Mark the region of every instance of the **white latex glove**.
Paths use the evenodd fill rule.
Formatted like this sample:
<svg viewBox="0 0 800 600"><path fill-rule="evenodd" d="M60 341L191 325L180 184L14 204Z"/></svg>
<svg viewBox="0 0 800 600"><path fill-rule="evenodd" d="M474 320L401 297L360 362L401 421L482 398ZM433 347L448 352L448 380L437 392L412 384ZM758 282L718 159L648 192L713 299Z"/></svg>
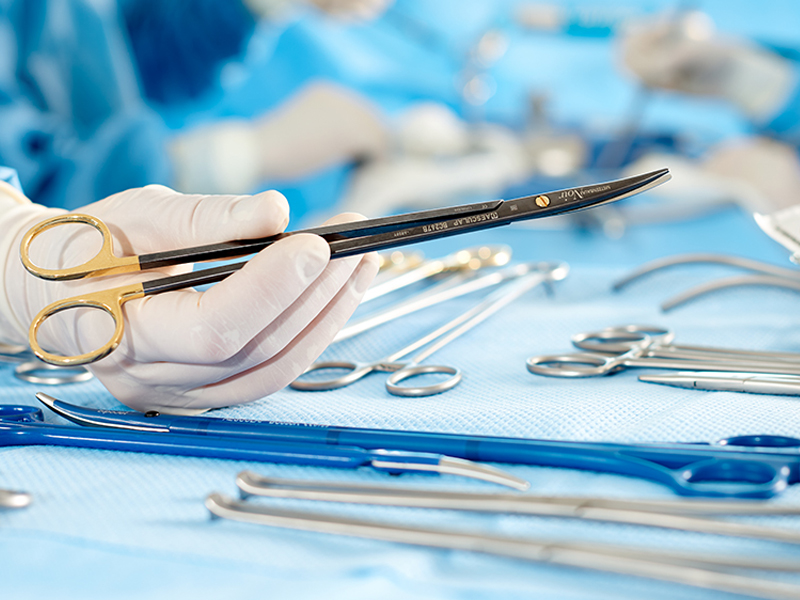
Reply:
<svg viewBox="0 0 800 600"><path fill-rule="evenodd" d="M463 155L469 152L473 143L470 132L465 122L461 120L455 112L445 105L437 102L420 102L413 105L398 116L394 124L394 144L396 152L410 156L427 157L447 157Z"/></svg>
<svg viewBox="0 0 800 600"><path fill-rule="evenodd" d="M343 87L327 83L315 83L306 87L273 111L255 120L229 119L207 124L179 134L168 147L172 161L176 188L183 192L204 193L250 193L263 181L302 177L328 167L382 154L388 145L388 131L376 109L365 98Z"/></svg>
<svg viewBox="0 0 800 600"><path fill-rule="evenodd" d="M751 210L769 212L800 203L800 163L796 148L772 139L760 137L755 137L725 143L714 149L703 163L702 168L708 173L725 178L740 185L749 187L753 196L758 198L758 202L750 206Z"/></svg>
<svg viewBox="0 0 800 600"><path fill-rule="evenodd" d="M792 85L792 68L785 59L743 40L725 38L714 33L711 24L702 13L688 12L670 17L635 24L629 27L621 41L621 55L624 65L647 86L670 89L698 95L714 96L730 100L751 118L758 119L771 114L785 99Z"/></svg>
<svg viewBox="0 0 800 600"><path fill-rule="evenodd" d="M300 233L280 241L251 258L244 268L203 292L188 290L163 293L125 303L125 332L119 348L89 368L117 399L134 409L176 413L249 402L285 387L318 357L352 313L378 269L374 254L329 261L329 247L321 237ZM289 209L285 198L275 191L252 196L186 196L159 185L129 190L80 209L103 220L112 231L117 255L140 254L237 239L261 237L281 232L288 223ZM55 300L190 270L185 266L150 272L65 282L42 281L28 274L17 259L7 261L2 278L12 313L7 321L28 325L39 310ZM39 340L44 349L71 356L97 348L110 338L110 318L98 310L85 310L61 312L41 328ZM49 268L77 264L92 256L99 247L99 236L88 227L71 226L50 230L32 247L34 263ZM51 214L20 217L4 234L13 234L13 247L18 249L21 236L33 225ZM18 325L16 340L27 339L27 331ZM356 219L358 215L340 215L332 223Z"/></svg>
<svg viewBox="0 0 800 600"><path fill-rule="evenodd" d="M525 180L531 173L531 166L525 146L510 130L497 126L485 126L470 134L469 151L464 154L441 157L427 156L423 153L399 156L388 160L369 163L357 171L341 203L342 208L374 216L429 206L441 206L454 202L464 202L471 197L483 199L495 197L509 186Z"/></svg>
<svg viewBox="0 0 800 600"><path fill-rule="evenodd" d="M332 17L344 20L363 21L373 20L381 16L394 0L244 0L245 5L256 15L262 18L273 19L282 19L307 6L311 6L327 14Z"/></svg>
<svg viewBox="0 0 800 600"><path fill-rule="evenodd" d="M727 142L714 148L700 161L674 155L654 154L643 157L627 167L624 173L632 175L668 166L673 177L670 185L652 191L648 197L661 199L664 211L671 210L674 214L684 213L689 216L703 212L703 208L713 209L723 204L737 204L749 212L769 213L800 203L800 160L794 148L771 139L754 137Z"/></svg>
<svg viewBox="0 0 800 600"><path fill-rule="evenodd" d="M351 19L363 21L374 20L380 16L392 5L394 0L306 0L312 5L330 15L338 18Z"/></svg>

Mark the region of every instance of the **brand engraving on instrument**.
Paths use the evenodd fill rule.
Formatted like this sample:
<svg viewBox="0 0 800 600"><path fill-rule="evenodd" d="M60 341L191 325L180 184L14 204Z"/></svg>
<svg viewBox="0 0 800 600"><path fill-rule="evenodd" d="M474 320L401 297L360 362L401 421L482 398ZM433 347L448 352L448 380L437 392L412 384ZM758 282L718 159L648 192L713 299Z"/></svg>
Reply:
<svg viewBox="0 0 800 600"><path fill-rule="evenodd" d="M558 198L559 200L582 199L588 194L600 193L611 189L611 185L605 185L593 187L565 190L560 192ZM536 200L538 205L539 197Z"/></svg>
<svg viewBox="0 0 800 600"><path fill-rule="evenodd" d="M475 210L482 211L490 209L493 205L488 203L484 203L477 206L473 206L469 205L452 207L450 210L454 212L458 212L475 211Z"/></svg>
<svg viewBox="0 0 800 600"><path fill-rule="evenodd" d="M444 230L448 228L447 222L439 222L431 224L422 226L423 232L427 233Z"/></svg>
<svg viewBox="0 0 800 600"><path fill-rule="evenodd" d="M243 424L266 425L272 425L311 428L325 429L330 426L325 425L309 423L284 422L274 421L262 421L250 419L238 418L219 418L219 422L239 423Z"/></svg>
<svg viewBox="0 0 800 600"><path fill-rule="evenodd" d="M488 213L481 213L476 215L472 215L453 220L452 225L456 227L466 224L470 224L494 220L498 219L499 217L496 211L493 211Z"/></svg>

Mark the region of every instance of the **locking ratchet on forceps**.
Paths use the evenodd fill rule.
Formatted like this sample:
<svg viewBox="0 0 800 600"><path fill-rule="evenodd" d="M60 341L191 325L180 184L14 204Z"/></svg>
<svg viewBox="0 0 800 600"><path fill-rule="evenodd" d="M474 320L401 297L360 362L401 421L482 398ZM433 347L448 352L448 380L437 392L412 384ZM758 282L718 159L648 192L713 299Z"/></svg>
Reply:
<svg viewBox="0 0 800 600"><path fill-rule="evenodd" d="M644 174L609 182L529 196L507 201L501 200L412 213L357 222L325 226L302 231L319 235L329 243L331 258L350 256L499 226L518 221L568 213L615 201L645 191L670 179L668 168ZM294 232L252 240L242 240L122 258L115 256L110 231L104 223L93 216L70 213L40 222L23 236L20 253L24 267L33 275L47 280L66 280L140 271L173 265L240 257L255 253ZM150 295L221 281L247 263L238 262L221 266L85 294L55 302L41 310L34 318L29 329L29 343L35 354L44 361L61 365L87 364L104 358L119 345L124 332L123 303ZM75 356L60 356L44 350L37 341L39 328L49 317L63 311L82 307L102 310L111 316L115 324L111 338L98 349ZM102 233L103 243L97 255L82 265L65 269L45 269L34 264L29 255L30 245L37 236L54 227L76 223L88 225Z"/></svg>

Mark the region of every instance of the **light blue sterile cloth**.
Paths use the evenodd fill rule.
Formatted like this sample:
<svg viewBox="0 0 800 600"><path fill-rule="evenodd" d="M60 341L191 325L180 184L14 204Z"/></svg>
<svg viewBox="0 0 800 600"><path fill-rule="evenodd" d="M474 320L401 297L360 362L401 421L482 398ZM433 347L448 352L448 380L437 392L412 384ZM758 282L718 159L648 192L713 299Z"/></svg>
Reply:
<svg viewBox="0 0 800 600"><path fill-rule="evenodd" d="M651 581L453 551L435 550L210 519L202 501L211 490L235 495L234 474L245 468L270 476L488 492L499 488L450 476L440 478L412 475L394 478L364 468L356 471L53 447L10 447L0 450L0 487L31 491L36 503L24 510L0 512L0 571L4 598L211 598L228 597L467 600L520 598L602 600L721 599L736 596ZM749 216L732 210L688 223L634 228L616 242L594 233L514 227L438 241L420 247L431 257L477 243L509 243L517 260L565 259L573 269L551 297L538 288L432 357L428 361L461 367L466 375L459 387L438 396L415 399L392 397L384 389L385 374L375 374L345 389L320 394L285 390L249 405L214 411L212 415L362 427L438 431L569 440L650 441L700 441L747 433L797 435L800 430L800 401L791 397L686 390L637 382L635 371L584 380L551 379L528 374L524 359L535 354L571 351L570 335L611 325L642 323L674 327L678 342L747 348L800 351L799 295L771 288L745 288L717 293L663 315L658 303L694 284L731 271L718 267L682 267L652 275L618 294L610 291L610 283L647 259L692 250L728 252L788 265L785 252L759 232ZM800 559L800 549L792 545L573 520L349 505L315 507L311 502L271 501L282 506L295 506L415 525L577 541L591 540L766 558ZM499 465L532 482L532 493L674 498L674 494L660 484L623 476L554 468ZM466 297L331 347L324 357L366 359L388 354L476 303L479 297ZM66 401L93 407L122 408L97 382L44 390ZM38 387L15 380L8 366L0 368L3 403L33 404ZM749 518L747 521L800 530L798 517ZM800 505L800 486L794 486L770 502ZM771 578L800 583L800 575L768 574Z"/></svg>

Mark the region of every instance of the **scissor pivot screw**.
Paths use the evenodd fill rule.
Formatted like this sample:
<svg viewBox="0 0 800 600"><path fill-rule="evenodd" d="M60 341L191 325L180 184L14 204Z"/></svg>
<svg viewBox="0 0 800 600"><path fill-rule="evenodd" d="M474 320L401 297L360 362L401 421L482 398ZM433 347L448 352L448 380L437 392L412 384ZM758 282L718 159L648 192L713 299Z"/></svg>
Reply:
<svg viewBox="0 0 800 600"><path fill-rule="evenodd" d="M536 196L535 201L536 205L540 207L545 207L549 206L550 202L549 198L543 195L541 195L537 197Z"/></svg>

